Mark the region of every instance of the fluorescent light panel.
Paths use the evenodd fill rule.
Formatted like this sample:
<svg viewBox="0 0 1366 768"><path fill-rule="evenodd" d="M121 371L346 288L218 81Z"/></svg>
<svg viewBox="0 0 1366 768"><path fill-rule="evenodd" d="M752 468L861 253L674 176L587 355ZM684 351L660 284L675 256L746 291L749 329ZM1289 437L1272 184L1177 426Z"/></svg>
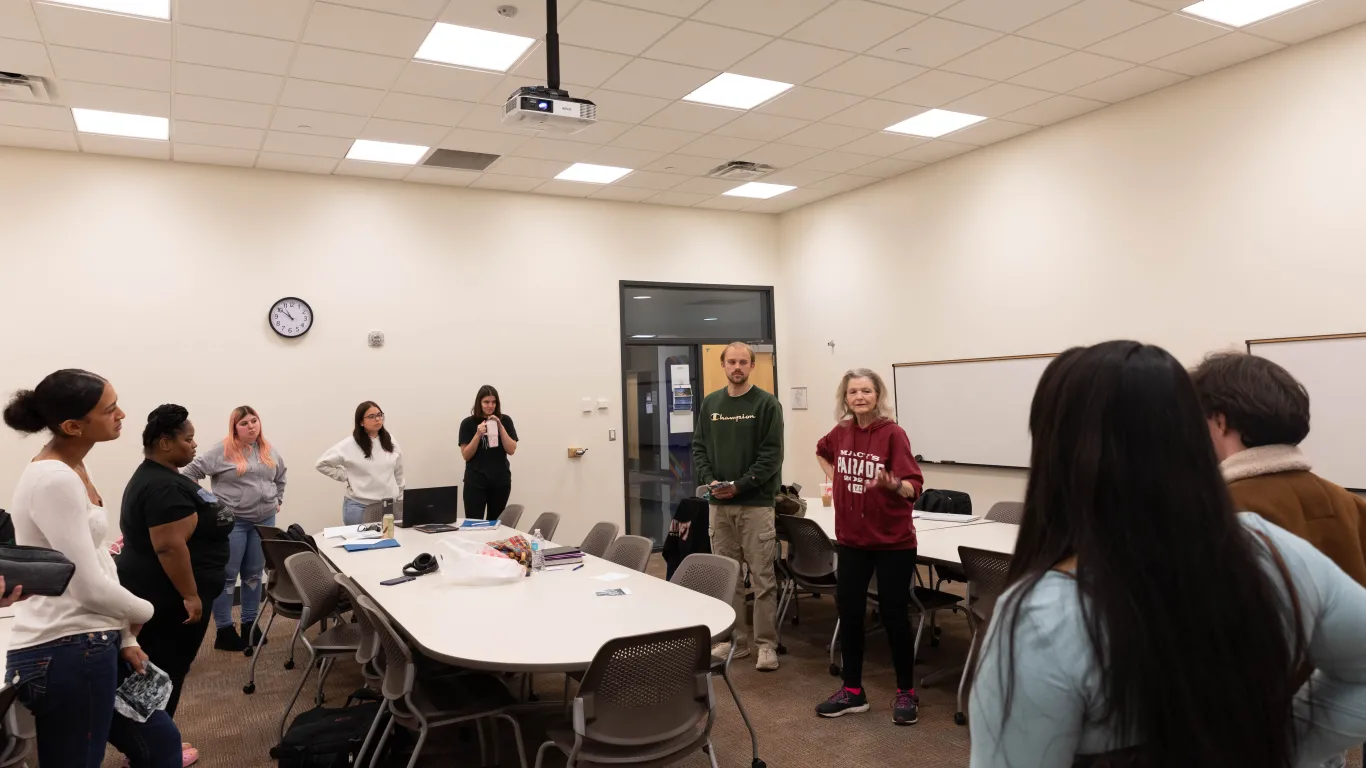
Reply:
<svg viewBox="0 0 1366 768"><path fill-rule="evenodd" d="M142 17L166 20L171 18L170 0L62 0L53 4L70 6L103 11L107 11Z"/></svg>
<svg viewBox="0 0 1366 768"><path fill-rule="evenodd" d="M169 123L168 118L74 108L71 111L79 132L165 141L169 139Z"/></svg>
<svg viewBox="0 0 1366 768"><path fill-rule="evenodd" d="M792 84L728 73L723 73L682 98L686 101L742 109L750 109L763 103L792 88Z"/></svg>
<svg viewBox="0 0 1366 768"><path fill-rule="evenodd" d="M501 72L505 72L521 58L536 40L529 38L445 23L437 23L415 54L414 59Z"/></svg>
<svg viewBox="0 0 1366 768"><path fill-rule="evenodd" d="M796 186L756 182L750 182L723 193L723 195L761 199L768 199L790 191L796 188Z"/></svg>
<svg viewBox="0 0 1366 768"><path fill-rule="evenodd" d="M347 159L391 164L416 165L430 148L425 146L356 139L346 156Z"/></svg>
<svg viewBox="0 0 1366 768"><path fill-rule="evenodd" d="M1222 24L1234 27L1242 27L1308 4L1314 0L1203 0L1182 9L1183 12Z"/></svg>
<svg viewBox="0 0 1366 768"><path fill-rule="evenodd" d="M930 138L937 138L985 120L985 117L939 109L932 109L884 129L890 132L900 133Z"/></svg>
<svg viewBox="0 0 1366 768"><path fill-rule="evenodd" d="M630 173L634 169L579 163L575 163L554 177L559 180L601 184L608 184L616 181Z"/></svg>

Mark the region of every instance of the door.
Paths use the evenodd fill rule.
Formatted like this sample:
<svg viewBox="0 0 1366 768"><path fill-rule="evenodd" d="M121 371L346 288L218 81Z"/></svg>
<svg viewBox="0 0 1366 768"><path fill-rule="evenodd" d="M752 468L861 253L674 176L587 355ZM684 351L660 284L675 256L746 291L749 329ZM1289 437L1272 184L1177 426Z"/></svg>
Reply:
<svg viewBox="0 0 1366 768"><path fill-rule="evenodd" d="M694 396L697 371L695 345L634 345L627 348L627 411L625 422L627 490L627 531L650 538L662 547L677 502L695 493L691 451L694 415L699 399Z"/></svg>

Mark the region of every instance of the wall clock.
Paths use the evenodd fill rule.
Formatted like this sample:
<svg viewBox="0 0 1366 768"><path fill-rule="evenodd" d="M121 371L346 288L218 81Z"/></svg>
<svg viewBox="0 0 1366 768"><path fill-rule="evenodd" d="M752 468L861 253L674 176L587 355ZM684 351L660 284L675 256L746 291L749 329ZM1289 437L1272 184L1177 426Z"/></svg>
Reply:
<svg viewBox="0 0 1366 768"><path fill-rule="evenodd" d="M268 319L273 330L282 337L289 338L298 338L310 330L314 321L313 313L308 303L301 299L294 297L285 297L274 303L269 312Z"/></svg>

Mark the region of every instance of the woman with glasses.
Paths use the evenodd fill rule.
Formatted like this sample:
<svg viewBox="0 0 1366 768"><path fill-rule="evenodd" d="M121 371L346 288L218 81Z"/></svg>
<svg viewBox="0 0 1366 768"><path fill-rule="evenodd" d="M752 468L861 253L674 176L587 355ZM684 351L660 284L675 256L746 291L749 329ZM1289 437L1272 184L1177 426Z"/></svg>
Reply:
<svg viewBox="0 0 1366 768"><path fill-rule="evenodd" d="M372 401L365 401L355 409L353 434L331 448L316 462L319 473L346 485L346 490L343 502L343 524L354 525L361 523L366 506L388 499L401 499L404 487L403 467L401 449L385 428L385 415L380 407Z"/></svg>

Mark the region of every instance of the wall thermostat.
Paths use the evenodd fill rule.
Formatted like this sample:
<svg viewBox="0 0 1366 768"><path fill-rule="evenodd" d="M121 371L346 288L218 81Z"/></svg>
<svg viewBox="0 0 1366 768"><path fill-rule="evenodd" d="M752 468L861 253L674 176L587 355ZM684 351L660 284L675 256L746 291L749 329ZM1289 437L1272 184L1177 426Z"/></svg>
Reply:
<svg viewBox="0 0 1366 768"><path fill-rule="evenodd" d="M381 331L371 331L368 335L368 345L372 348L379 348L384 346L385 340L385 334Z"/></svg>

